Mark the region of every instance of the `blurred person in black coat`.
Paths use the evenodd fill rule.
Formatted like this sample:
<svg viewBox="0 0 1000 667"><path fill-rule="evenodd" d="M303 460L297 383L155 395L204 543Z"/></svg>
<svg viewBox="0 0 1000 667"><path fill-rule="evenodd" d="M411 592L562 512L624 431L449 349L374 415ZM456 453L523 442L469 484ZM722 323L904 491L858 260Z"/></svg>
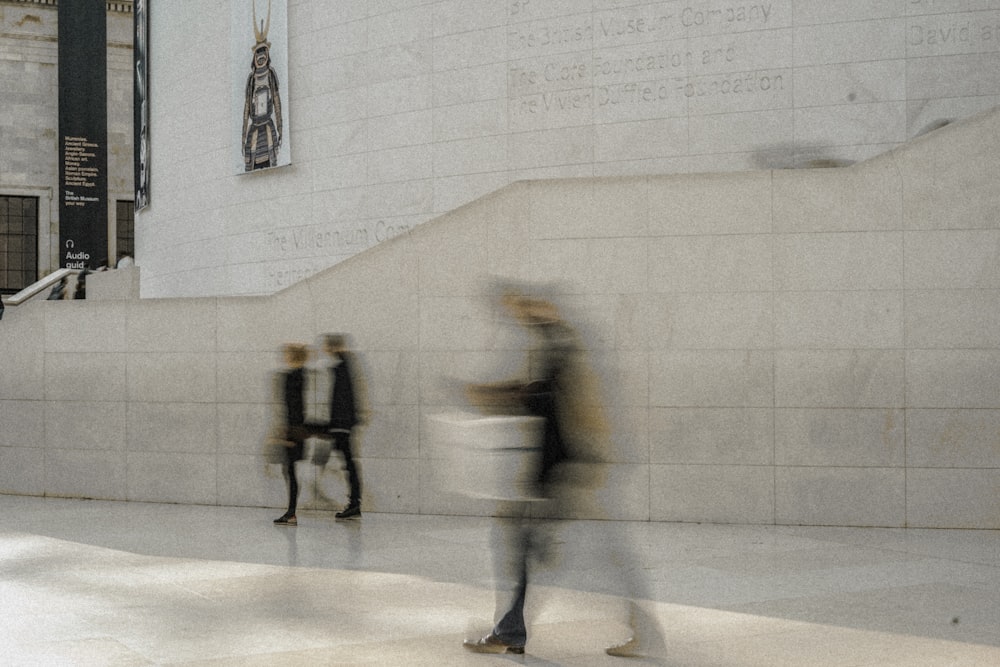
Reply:
<svg viewBox="0 0 1000 667"><path fill-rule="evenodd" d="M283 354L286 368L281 377L281 390L285 412L283 442L285 449L285 456L282 462L282 470L288 486L288 510L273 522L277 525L297 526L296 512L299 487L295 467L296 463L303 458L305 438L308 434L305 427L305 382L304 367L309 355L307 347L302 344L290 343L283 346Z"/></svg>
<svg viewBox="0 0 1000 667"><path fill-rule="evenodd" d="M554 560L553 521L532 517L528 506L538 505L542 515L565 518L577 513L595 513L585 509L595 501L593 490L604 484L609 460L609 428L589 362L585 361L579 334L564 318L553 301L512 291L503 294L501 303L505 312L537 337L539 344L530 355L530 379L471 385L465 389L470 402L487 412L531 415L543 419L540 448L534 473L534 498L508 504L500 513L512 517L498 524L497 537L508 544L507 557L500 559L501 577L513 581L513 592L507 601L499 595L495 626L486 636L464 641L465 648L475 653L501 653L524 654L527 636L524 612L531 564L545 564ZM635 603L642 585L634 558L624 538L605 545L613 554L609 560L622 566L621 580L632 595L627 622L632 633L626 641L607 647L606 654L617 657L651 656L662 651L662 638L657 621Z"/></svg>
<svg viewBox="0 0 1000 667"><path fill-rule="evenodd" d="M532 476L534 495L557 507L566 500L562 491L566 480L561 469L575 458L565 430L564 404L569 381L567 374L577 349L575 333L560 317L554 304L542 299L509 293L500 299L505 312L538 336L540 344L531 357L534 362L530 379L471 385L466 390L471 403L491 411L523 412L543 420L539 455ZM464 645L468 650L479 653L524 653L527 636L524 613L531 560L545 560L549 550L548 526L527 517L529 502L513 502L504 511L513 517L498 525L498 533L509 546L510 553L504 564L506 578L513 579L514 587L508 606L498 602L497 621L492 631L483 638L466 640Z"/></svg>
<svg viewBox="0 0 1000 667"><path fill-rule="evenodd" d="M311 427L312 434L332 439L332 449L336 450L343 458L349 485L349 497L347 506L335 514L338 519L357 517L361 515L361 484L360 473L354 457L352 434L355 427L362 423L358 405L358 390L354 355L349 349L346 334L327 334L323 340L323 350L332 362L331 371L331 385L329 420L328 424ZM323 467L328 462L321 458L313 462Z"/></svg>

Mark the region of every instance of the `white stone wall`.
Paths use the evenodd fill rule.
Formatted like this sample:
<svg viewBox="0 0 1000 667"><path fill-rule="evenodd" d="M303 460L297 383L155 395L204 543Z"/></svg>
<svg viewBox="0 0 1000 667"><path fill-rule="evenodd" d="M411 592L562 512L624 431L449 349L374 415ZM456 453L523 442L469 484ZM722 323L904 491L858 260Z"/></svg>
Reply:
<svg viewBox="0 0 1000 667"><path fill-rule="evenodd" d="M289 3L289 106L294 165L269 174L231 174L230 76L242 76L246 63L229 63L229 4L180 0L151 6L152 56L153 207L139 216L137 243L145 296L198 296L272 293L397 234L519 179L723 172L850 163L880 154L943 122L969 117L996 104L1000 93L1000 5L994 0L505 0L294 0Z"/></svg>
<svg viewBox="0 0 1000 667"><path fill-rule="evenodd" d="M529 344L486 307L481 288L490 275L549 285L586 343L610 417L614 449L605 485L583 515L643 520L1000 529L1000 211L1000 112L994 111L934 132L872 161L842 169L776 170L720 174L520 181L271 296L134 299L134 271L92 275L95 300L33 303L9 309L0 326L0 492L192 503L281 506L285 483L259 456L269 411L269 377L284 341L314 342L321 332L349 331L360 354L371 418L358 440L367 511L488 514L495 506L443 492L436 453L423 427L429 416L457 407L454 381L498 378L517 370ZM344 500L347 487L334 471L319 480L305 463L302 506L321 509Z"/></svg>

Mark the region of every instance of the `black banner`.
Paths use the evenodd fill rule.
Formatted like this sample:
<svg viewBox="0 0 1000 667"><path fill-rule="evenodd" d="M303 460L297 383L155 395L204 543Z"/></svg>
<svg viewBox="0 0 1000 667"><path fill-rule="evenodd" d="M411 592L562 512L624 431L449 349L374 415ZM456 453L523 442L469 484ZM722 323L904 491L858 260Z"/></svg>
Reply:
<svg viewBox="0 0 1000 667"><path fill-rule="evenodd" d="M74 0L58 4L58 48L60 195L60 266L68 268L94 268L108 257L107 148L106 0Z"/></svg>

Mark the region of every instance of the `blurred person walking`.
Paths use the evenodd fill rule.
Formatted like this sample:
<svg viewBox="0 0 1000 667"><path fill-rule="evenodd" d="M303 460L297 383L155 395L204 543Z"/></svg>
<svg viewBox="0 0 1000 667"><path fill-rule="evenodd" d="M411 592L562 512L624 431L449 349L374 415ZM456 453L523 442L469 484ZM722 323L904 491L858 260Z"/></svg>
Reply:
<svg viewBox="0 0 1000 667"><path fill-rule="evenodd" d="M557 306L549 300L508 291L500 301L505 312L539 338L539 347L530 354L530 379L469 385L465 392L471 402L490 412L526 413L543 419L540 451L534 472L535 496L543 500L542 515L565 518L593 501L593 489L603 483L609 444L608 425L591 375L582 359L582 349L576 331L563 319ZM498 522L494 535L499 554L500 538L507 543L508 559L498 558L504 569L499 573L515 583L508 602L499 595L495 624L491 632L478 639L467 639L463 646L472 652L524 654L527 638L524 612L531 562L542 563L553 559L553 520L529 518L531 499L502 505L498 514L511 517ZM658 625L630 599L628 624L633 634L624 642L605 649L608 656L637 657L663 648ZM621 573L630 594L640 588L635 571ZM633 559L629 554L616 553L611 560L622 564ZM608 545L609 550L627 550L622 544Z"/></svg>
<svg viewBox="0 0 1000 667"><path fill-rule="evenodd" d="M47 300L62 300L66 298L67 279L63 276L56 285L54 285L47 298Z"/></svg>
<svg viewBox="0 0 1000 667"><path fill-rule="evenodd" d="M467 395L472 403L493 411L523 411L530 415L542 418L541 452L537 457L532 477L535 485L534 495L547 501L558 514L564 498L559 477L560 467L572 458L564 434L561 409L568 381L566 376L572 356L576 350L574 331L558 317L558 311L551 302L508 292L500 299L504 311L539 337L540 345L537 355L538 366L531 381L517 380L468 386ZM512 502L499 509L511 517L498 522L495 537L503 537L510 551L501 574L512 579L514 583L509 602L505 606L498 595L497 621L491 632L482 638L465 640L465 648L476 653L501 653L524 654L527 637L524 614L531 559L544 559L548 551L548 522L528 518L530 500Z"/></svg>
<svg viewBox="0 0 1000 667"><path fill-rule="evenodd" d="M91 272L88 268L84 268L78 275L74 292L73 299L86 299L86 281L87 277Z"/></svg>
<svg viewBox="0 0 1000 667"><path fill-rule="evenodd" d="M305 438L309 435L305 427L305 380L304 367L309 355L307 347L302 344L290 343L283 346L283 357L286 369L280 374L280 384L284 410L284 418L283 431L280 436L284 451L284 457L281 463L288 490L288 507L286 512L273 522L277 525L297 526L296 510L299 487L295 467L296 463L303 458Z"/></svg>
<svg viewBox="0 0 1000 667"><path fill-rule="evenodd" d="M358 406L358 397L354 356L348 346L347 336L343 334L329 334L324 337L322 349L332 362L329 419L328 423L320 426L310 425L311 434L331 439L333 449L340 453L343 459L349 486L348 505L336 514L336 518L343 519L361 516L361 483L360 472L354 457L352 435L354 428L362 423ZM314 463L321 468L325 467L327 458L314 458Z"/></svg>

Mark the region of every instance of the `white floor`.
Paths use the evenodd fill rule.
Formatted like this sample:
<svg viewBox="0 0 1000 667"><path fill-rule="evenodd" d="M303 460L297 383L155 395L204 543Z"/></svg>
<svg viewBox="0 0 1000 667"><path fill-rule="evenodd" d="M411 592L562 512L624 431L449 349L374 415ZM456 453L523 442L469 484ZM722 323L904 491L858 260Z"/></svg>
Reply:
<svg viewBox="0 0 1000 667"><path fill-rule="evenodd" d="M918 667L1000 664L1000 533L993 531L936 531L574 522L561 525L559 558L537 576L529 602L530 635L526 656L473 655L460 646L464 637L489 628L495 599L489 519L366 514L359 520L337 522L329 513L301 513L298 528L275 527L273 510L64 500L0 496L0 665L227 665L243 667L290 665L614 665ZM654 613L662 627L667 652L656 660L610 658L602 648L625 637L624 591L617 588L622 562L604 555L610 546L633 556L646 589L640 604Z"/></svg>

